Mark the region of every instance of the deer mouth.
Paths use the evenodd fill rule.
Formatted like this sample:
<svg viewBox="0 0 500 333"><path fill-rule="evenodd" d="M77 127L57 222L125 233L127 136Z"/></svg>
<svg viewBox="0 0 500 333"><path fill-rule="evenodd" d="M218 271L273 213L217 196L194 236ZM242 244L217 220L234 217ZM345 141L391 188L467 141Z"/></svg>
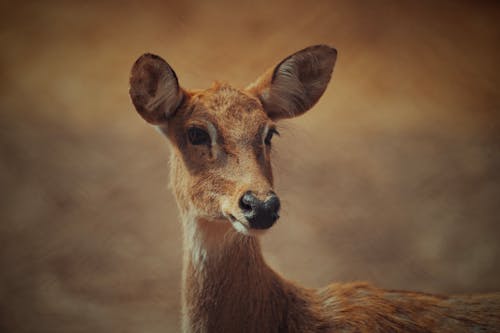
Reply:
<svg viewBox="0 0 500 333"><path fill-rule="evenodd" d="M240 220L236 218L233 214L227 214L227 217L228 219L231 223L235 230L243 234L248 235L250 234L250 227L248 223Z"/></svg>
<svg viewBox="0 0 500 333"><path fill-rule="evenodd" d="M246 219L242 221L243 220L238 219L232 214L227 214L226 217L231 223L233 228L239 233L240 233L246 236L260 236L264 234L266 230L264 229L256 229L251 227L249 222Z"/></svg>

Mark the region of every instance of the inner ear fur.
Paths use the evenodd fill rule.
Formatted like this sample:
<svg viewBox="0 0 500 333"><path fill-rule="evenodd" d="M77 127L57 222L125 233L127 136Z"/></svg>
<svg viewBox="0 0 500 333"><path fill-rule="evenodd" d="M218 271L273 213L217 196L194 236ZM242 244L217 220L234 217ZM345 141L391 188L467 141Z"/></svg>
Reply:
<svg viewBox="0 0 500 333"><path fill-rule="evenodd" d="M129 94L136 109L141 116L148 122L156 125L165 123L169 117L173 115L181 103L184 97L184 92L180 87L175 73L166 61L157 55L147 53L137 59L132 68L130 78L130 87Z"/></svg>
<svg viewBox="0 0 500 333"><path fill-rule="evenodd" d="M331 77L337 56L337 51L333 48L326 45L315 45L296 52L283 60L275 67L268 71L247 88L248 91L259 98L263 105L264 109L270 118L275 120L294 117L301 115L311 108L319 99L326 89Z"/></svg>

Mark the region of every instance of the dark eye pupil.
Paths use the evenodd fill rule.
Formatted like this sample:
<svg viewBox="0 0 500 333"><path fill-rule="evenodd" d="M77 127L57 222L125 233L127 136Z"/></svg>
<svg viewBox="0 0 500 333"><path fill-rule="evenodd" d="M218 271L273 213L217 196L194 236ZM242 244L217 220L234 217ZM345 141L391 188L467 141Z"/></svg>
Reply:
<svg viewBox="0 0 500 333"><path fill-rule="evenodd" d="M196 145L200 145L204 144L209 145L210 143L210 137L208 133L202 129L201 129L197 127L191 127L190 129L189 127L187 134L188 134L188 138L191 144Z"/></svg>

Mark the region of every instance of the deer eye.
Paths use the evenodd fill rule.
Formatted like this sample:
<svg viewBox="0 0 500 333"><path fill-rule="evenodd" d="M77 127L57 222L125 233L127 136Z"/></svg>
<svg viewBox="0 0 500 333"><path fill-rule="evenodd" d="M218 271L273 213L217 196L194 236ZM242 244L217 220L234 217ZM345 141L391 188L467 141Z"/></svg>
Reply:
<svg viewBox="0 0 500 333"><path fill-rule="evenodd" d="M279 132L274 128L270 128L272 129L269 129L264 140L264 143L269 146L270 144L271 146L271 140L274 135L275 134L279 135Z"/></svg>
<svg viewBox="0 0 500 333"><path fill-rule="evenodd" d="M198 127L190 127L187 132L187 134L189 141L192 145L210 145L211 142L209 134L204 130Z"/></svg>

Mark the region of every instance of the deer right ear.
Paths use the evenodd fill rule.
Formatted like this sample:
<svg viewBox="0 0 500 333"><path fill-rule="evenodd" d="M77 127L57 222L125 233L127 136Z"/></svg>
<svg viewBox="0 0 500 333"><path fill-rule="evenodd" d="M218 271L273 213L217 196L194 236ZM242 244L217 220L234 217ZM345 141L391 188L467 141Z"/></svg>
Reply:
<svg viewBox="0 0 500 333"><path fill-rule="evenodd" d="M156 55L150 54L143 54L133 65L130 78L130 96L135 107L139 114L148 122L155 125L164 124L168 118L172 116L183 101L184 95L182 90L179 86L177 77L175 73L165 60Z"/></svg>
<svg viewBox="0 0 500 333"><path fill-rule="evenodd" d="M324 92L330 80L337 55L337 50L326 45L316 45L304 49L293 54L286 58L271 70L268 71L255 82L246 88L250 93L259 98L263 105L264 109L270 118L276 120L298 116L304 113L308 110L317 102Z"/></svg>

